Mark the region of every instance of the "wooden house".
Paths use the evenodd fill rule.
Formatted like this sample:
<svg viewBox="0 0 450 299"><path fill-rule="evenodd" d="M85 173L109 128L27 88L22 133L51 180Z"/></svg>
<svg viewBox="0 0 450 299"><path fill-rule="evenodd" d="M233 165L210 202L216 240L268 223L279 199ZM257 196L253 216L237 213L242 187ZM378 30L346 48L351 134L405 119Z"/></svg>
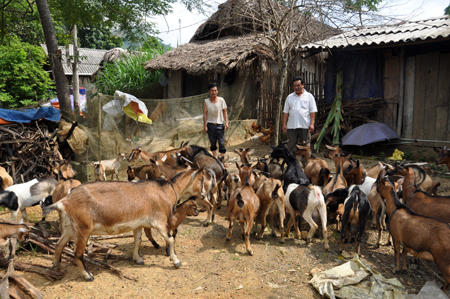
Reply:
<svg viewBox="0 0 450 299"><path fill-rule="evenodd" d="M385 102L374 119L390 126L403 138L421 142L425 145L439 145L450 140L450 86L449 82L450 62L450 18L446 16L416 21L403 21L397 24L370 26L337 35L327 39L302 46L303 54L309 55L326 51L330 53L326 66L324 99L326 103L332 103L335 93L336 75L340 70L344 70L344 88L343 101L350 101L366 98L378 98Z"/></svg>

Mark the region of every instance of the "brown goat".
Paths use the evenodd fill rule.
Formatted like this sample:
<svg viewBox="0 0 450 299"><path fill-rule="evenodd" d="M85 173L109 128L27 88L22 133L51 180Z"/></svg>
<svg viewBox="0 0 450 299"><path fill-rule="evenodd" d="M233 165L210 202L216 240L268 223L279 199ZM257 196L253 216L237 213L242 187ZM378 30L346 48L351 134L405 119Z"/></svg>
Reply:
<svg viewBox="0 0 450 299"><path fill-rule="evenodd" d="M106 177L105 170L104 166L98 162L94 162L96 163L93 163L94 167L94 174L95 182L100 181L106 181Z"/></svg>
<svg viewBox="0 0 450 299"><path fill-rule="evenodd" d="M208 226L214 219L215 211L218 205L218 199L217 201L218 192L218 186L225 180L228 175L228 173L221 161L211 155L206 148L194 145L183 146L180 150L180 155L184 157L193 163L192 167L197 168L205 167L211 171L215 176L215 180L217 184L210 189L207 197L210 204L211 204L211 208L208 208L208 215L206 220L203 225Z"/></svg>
<svg viewBox="0 0 450 299"><path fill-rule="evenodd" d="M8 174L5 168L0 166L0 185L2 189L3 190L13 185L13 181L12 177Z"/></svg>
<svg viewBox="0 0 450 299"><path fill-rule="evenodd" d="M252 166L249 164L242 164L240 167L239 163L236 162L236 166L238 170L240 179L241 182L245 182L248 176L248 183L253 189L253 186L255 182L255 176L253 172L252 171Z"/></svg>
<svg viewBox="0 0 450 299"><path fill-rule="evenodd" d="M75 245L75 260L84 279L92 281L93 277L84 264L83 253L90 235L94 234L101 235L120 234L130 231L134 231L134 244L133 259L139 264L144 264L143 260L139 253L139 247L141 240L142 228L156 228L169 245L170 249L170 258L176 267L182 266L174 251L174 240L168 230L168 220L173 211L178 198L204 196L204 170L189 170L174 177L171 181L161 180L142 180L138 182L97 182L84 184L76 188L67 196L56 204L43 208L44 217L53 210L58 210L60 216L62 235L55 249L54 266L59 269L61 260L61 254L68 241L72 239ZM124 204L124 199L131 198L128 202Z"/></svg>
<svg viewBox="0 0 450 299"><path fill-rule="evenodd" d="M155 161L161 159L165 154L167 157L165 162L173 166L180 166L179 161L175 155L175 157L170 154L175 154L179 152L181 148L177 148L169 150L152 153L147 152L143 150L139 147L138 147L134 149L133 149L127 159L128 163L133 163L137 161L140 157L145 163L150 163L151 158ZM185 146L189 143L187 141L185 144L181 143L181 147Z"/></svg>
<svg viewBox="0 0 450 299"><path fill-rule="evenodd" d="M272 236L276 237L274 220L274 216L278 215L280 223L279 222L280 230L280 242L284 244L284 230L285 208L285 199L284 194L282 189L282 185L281 181L271 178L269 178L260 186L256 193L257 196L260 200L260 213L261 229L258 238L262 240L266 226L266 219L268 215L269 217L271 232Z"/></svg>
<svg viewBox="0 0 450 299"><path fill-rule="evenodd" d="M255 150L255 149L248 148L244 149L245 148L239 148L234 150L239 156L241 160L242 164L250 164L249 157L249 155L253 154Z"/></svg>
<svg viewBox="0 0 450 299"><path fill-rule="evenodd" d="M169 216L168 221L168 225L169 233L171 233L175 241L177 233L177 228L186 217L187 216L198 216L199 212L198 211L197 206L194 200L187 200L177 206L175 212ZM149 228L144 228L144 231L147 237L151 242L154 246L157 250L160 246L157 243L152 236L151 229ZM167 256L170 256L170 249L167 243L166 245L166 252Z"/></svg>
<svg viewBox="0 0 450 299"><path fill-rule="evenodd" d="M133 181L136 177L141 180L146 179L154 179L158 178L155 173L155 168L151 165L142 165L144 166L133 167L129 166L127 167L127 171L128 181Z"/></svg>
<svg viewBox="0 0 450 299"><path fill-rule="evenodd" d="M375 179L377 178L379 173L388 166L388 170L392 170L394 168L393 166L379 161L379 162L371 167L367 170L366 171L366 176L371 177Z"/></svg>
<svg viewBox="0 0 450 299"><path fill-rule="evenodd" d="M241 188L236 189L232 195L230 199L227 211L227 216L229 223L229 228L228 233L226 237L226 241L229 242L231 237L235 219L240 223L241 231L243 237L245 241L246 249L250 255L254 255L254 251L251 247L250 240L250 233L253 227L254 221L258 214L260 209L260 201L258 197L255 193L252 187L248 185L248 180L246 180L246 184ZM245 230L244 227L244 223L246 223Z"/></svg>
<svg viewBox="0 0 450 299"><path fill-rule="evenodd" d="M408 270L407 259L407 255L408 251L417 258L430 261L434 261L444 277L445 282L442 290L446 293L450 285L450 224L439 219L418 214L405 205L400 202L395 191L396 187L388 177L380 176L377 180L377 189L380 194L386 201L387 214L389 215L388 227L393 239L395 253L396 267L393 269L394 273L400 270L400 244L404 245L402 254L403 262L403 270ZM400 178L400 184L403 178Z"/></svg>
<svg viewBox="0 0 450 299"><path fill-rule="evenodd" d="M320 186L325 186L328 184L331 174L326 161L322 159L317 158L312 155L312 153L309 142L307 143L305 142L301 145L296 145L297 148L294 151L295 154L299 156L303 156L305 160L306 164L304 171L306 175L310 180L313 185Z"/></svg>
<svg viewBox="0 0 450 299"><path fill-rule="evenodd" d="M333 191L341 188L345 188L347 186L347 182L343 174L344 164L351 158L351 154L346 156L339 155L341 156L337 155L333 158L335 161L336 169L336 173L335 177L331 179L327 185L325 185L322 191L323 195L325 196L329 193L333 192Z"/></svg>
<svg viewBox="0 0 450 299"><path fill-rule="evenodd" d="M440 150L434 147L434 151L438 153L438 157L436 158L435 163L437 165L441 164L445 164L448 168L450 171L450 151L444 145L444 148Z"/></svg>
<svg viewBox="0 0 450 299"><path fill-rule="evenodd" d="M406 166L396 165L394 169L388 172L389 175L398 175L404 177L404 182L403 180L402 187L403 199L405 203L408 201L417 188L424 191L430 192L434 186L432 184L428 189L423 189L423 183L426 179L426 175L427 176L425 172L422 168L414 166ZM417 177L421 178L417 184Z"/></svg>
<svg viewBox="0 0 450 299"><path fill-rule="evenodd" d="M63 198L74 188L81 185L81 181L72 179L76 175L76 171L72 167L70 161L66 161L62 164L57 166L56 170L58 174L58 183L53 192L51 196L51 201L48 197L41 202L41 206L46 206L57 202Z"/></svg>

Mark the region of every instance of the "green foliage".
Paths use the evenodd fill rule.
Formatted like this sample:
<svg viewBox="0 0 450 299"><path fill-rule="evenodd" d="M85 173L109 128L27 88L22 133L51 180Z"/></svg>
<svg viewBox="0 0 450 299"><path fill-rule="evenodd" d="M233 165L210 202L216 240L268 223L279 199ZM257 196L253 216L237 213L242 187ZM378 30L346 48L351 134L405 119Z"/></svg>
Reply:
<svg viewBox="0 0 450 299"><path fill-rule="evenodd" d="M143 64L159 55L163 54L165 52L160 48L158 49L148 49L144 52L139 52L133 53L125 59L117 61L115 63L106 65L104 69L100 73L95 84L97 85L99 92L109 95L113 95L116 90L127 92L133 94L133 91L139 91L147 87L158 80L161 73L161 70L154 73L145 70Z"/></svg>
<svg viewBox="0 0 450 299"><path fill-rule="evenodd" d="M331 125L332 125L331 133L333 138L332 142L335 144L339 143L339 139L340 125L341 121L343 121L342 112L342 92L343 74L342 70L337 74L336 92L336 96L327 118L322 129L314 146L314 148L317 152L319 151L321 142L325 134L326 129Z"/></svg>
<svg viewBox="0 0 450 299"><path fill-rule="evenodd" d="M8 44L10 38L18 37L23 42L25 42L37 46L46 42L37 8L34 2L28 3L31 1L23 0L13 0L2 7L2 23L5 25L0 28L0 44ZM66 44L70 42L71 36L69 30L63 24L60 18L53 17L53 24L55 28L55 31L59 44Z"/></svg>
<svg viewBox="0 0 450 299"><path fill-rule="evenodd" d="M172 11L172 4L176 1L172 0L140 0L128 1L106 0L87 0L83 1L75 0L47 0L53 12L53 16L61 19L67 28L72 28L74 24L81 28L94 28L101 24L108 28L114 28L123 35L126 39L132 43L139 43L140 37L147 35L151 35L155 33L153 22L148 20L152 17L162 15L166 15ZM201 12L205 11L203 0L183 0L179 2L184 4L189 11L195 9Z"/></svg>
<svg viewBox="0 0 450 299"><path fill-rule="evenodd" d="M383 1L381 0L346 0L345 3L345 7L350 11L360 11L364 8L365 8L370 11L377 11L377 5L378 5Z"/></svg>
<svg viewBox="0 0 450 299"><path fill-rule="evenodd" d="M50 90L54 85L48 74L43 68L46 63L46 55L43 49L39 46L34 46L20 41L16 38L11 40L9 44L0 46L0 100L5 107L17 108L35 103L40 100L44 100L51 96Z"/></svg>
<svg viewBox="0 0 450 299"><path fill-rule="evenodd" d="M444 14L447 15L449 15L450 17L450 5L448 5L444 10Z"/></svg>
<svg viewBox="0 0 450 299"><path fill-rule="evenodd" d="M99 25L98 27L92 28L88 27L82 28L78 30L78 35L79 47L94 49L99 49L108 50L112 49L116 47L122 47L123 43L123 38L114 33L111 29L103 25Z"/></svg>
<svg viewBox="0 0 450 299"><path fill-rule="evenodd" d="M380 159L381 161L385 161L385 154L382 150L380 153Z"/></svg>

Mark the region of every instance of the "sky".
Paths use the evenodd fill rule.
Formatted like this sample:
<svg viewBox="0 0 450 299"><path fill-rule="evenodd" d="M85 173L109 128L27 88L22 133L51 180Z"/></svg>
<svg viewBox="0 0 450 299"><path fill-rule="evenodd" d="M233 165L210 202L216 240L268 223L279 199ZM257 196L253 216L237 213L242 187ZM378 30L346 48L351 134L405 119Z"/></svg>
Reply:
<svg viewBox="0 0 450 299"><path fill-rule="evenodd" d="M155 22L160 33L158 37L162 39L164 43L170 45L174 48L180 45L187 43L194 34L197 28L213 13L217 10L217 5L226 1L224 0L220 1L208 0L204 0L212 6L205 15L189 12L182 4L176 3L173 6L173 12L164 18L160 17L154 19L153 22ZM396 3L391 8L387 7L381 12L389 15L393 15L397 16L401 19L414 20L424 19L432 17L441 16L444 14L444 9L450 4L450 0L401 0L403 1L391 0Z"/></svg>

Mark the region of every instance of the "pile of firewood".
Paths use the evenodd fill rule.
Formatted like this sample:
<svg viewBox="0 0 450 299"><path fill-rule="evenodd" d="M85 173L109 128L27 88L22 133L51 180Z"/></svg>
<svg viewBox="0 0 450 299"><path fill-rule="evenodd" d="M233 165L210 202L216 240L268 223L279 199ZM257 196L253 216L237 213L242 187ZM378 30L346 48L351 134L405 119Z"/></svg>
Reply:
<svg viewBox="0 0 450 299"><path fill-rule="evenodd" d="M0 141L1 145L0 156L0 166L3 166L13 179L15 183L21 183L26 182L36 177L46 175L51 175L53 162L62 158L59 152L60 145L55 137L58 130L57 123L45 122L34 122L29 125L21 124L0 125Z"/></svg>
<svg viewBox="0 0 450 299"><path fill-rule="evenodd" d="M381 108L385 104L385 100L382 98L368 98L342 102L343 114L342 112L343 120L341 123L341 129L340 131L343 136L354 128L365 123L372 122ZM316 114L316 128L322 128L329 114L332 104L326 104L318 107L319 113ZM331 126L329 126L324 137L330 145L332 142L329 137L331 130ZM310 138L314 140L318 138L320 131L316 129L316 133Z"/></svg>
<svg viewBox="0 0 450 299"><path fill-rule="evenodd" d="M43 276L52 281L62 279L64 272L58 271L48 267L37 264L20 262L14 260L14 254L10 259L0 258L0 268L7 268L6 274L0 273L0 298L43 298L45 294L34 286L24 277L14 274L14 270L26 272L36 273ZM113 249L117 247L117 244L100 243L97 241L107 239L133 237L132 233L114 236L92 236L90 240L84 256L84 261L111 271L120 277L135 281L138 279L127 276L118 269L106 262L109 260L132 260L124 255L112 254ZM39 227L30 226L34 224L29 223L30 229L28 242L36 246L33 250L39 247L39 251L54 254L55 247L60 238L60 229L58 224L53 221L44 221L39 223ZM63 251L62 260L76 265L74 258L73 245L70 241ZM12 248L11 252L15 252L17 243L15 239L11 239ZM74 267L73 271L78 271ZM26 247L26 244L21 245Z"/></svg>

